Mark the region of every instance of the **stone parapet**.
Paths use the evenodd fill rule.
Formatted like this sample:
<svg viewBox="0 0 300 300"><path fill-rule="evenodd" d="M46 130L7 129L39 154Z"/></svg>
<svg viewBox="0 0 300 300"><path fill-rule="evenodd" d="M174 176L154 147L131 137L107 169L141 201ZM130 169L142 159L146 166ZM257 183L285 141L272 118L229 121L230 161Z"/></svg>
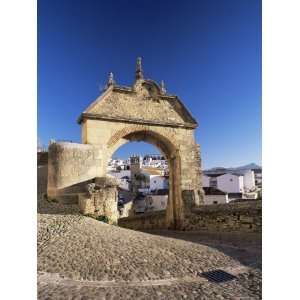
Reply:
<svg viewBox="0 0 300 300"><path fill-rule="evenodd" d="M255 232L261 232L262 226L262 201L245 201L238 203L219 204L213 205L205 205L192 209L192 211L185 219L183 226L183 230L196 230L219 231L232 231Z"/></svg>
<svg viewBox="0 0 300 300"><path fill-rule="evenodd" d="M142 214L119 219L118 221L118 225L122 227L123 227L136 230L142 230L161 229L165 229L166 227L166 212L164 211L155 211L157 212L146 213Z"/></svg>
<svg viewBox="0 0 300 300"><path fill-rule="evenodd" d="M49 198L57 198L62 195L69 194L78 193L82 190L81 186L86 184L90 180L97 177L98 166L101 165L101 157L99 157L100 147L90 145L62 142L61 142L59 143L53 143L49 146L48 163L48 181L47 192Z"/></svg>
<svg viewBox="0 0 300 300"><path fill-rule="evenodd" d="M200 206L199 208L195 208L187 215L185 217L181 230L209 232L214 233L219 232L246 233L261 234L262 224L262 205L261 201L247 201L240 203L210 205ZM123 227L138 230L166 229L167 228L165 211L158 211L119 219L118 224Z"/></svg>

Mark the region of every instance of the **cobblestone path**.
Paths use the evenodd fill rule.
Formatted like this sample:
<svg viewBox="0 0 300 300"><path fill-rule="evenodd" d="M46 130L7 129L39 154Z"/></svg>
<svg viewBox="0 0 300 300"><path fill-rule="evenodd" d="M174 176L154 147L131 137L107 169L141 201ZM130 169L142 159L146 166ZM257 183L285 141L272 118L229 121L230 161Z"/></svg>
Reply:
<svg viewBox="0 0 300 300"><path fill-rule="evenodd" d="M172 232L167 234L162 232L162 235L139 232L109 225L78 214L75 207L67 207L56 204L50 204L45 201L38 204L39 213L38 218L38 299L169 299L261 299L261 288L260 249L250 248L244 249L228 244L218 244L214 241L204 242L195 233L191 239L188 233L180 233ZM234 280L218 284L207 281L199 273L220 268L238 277Z"/></svg>

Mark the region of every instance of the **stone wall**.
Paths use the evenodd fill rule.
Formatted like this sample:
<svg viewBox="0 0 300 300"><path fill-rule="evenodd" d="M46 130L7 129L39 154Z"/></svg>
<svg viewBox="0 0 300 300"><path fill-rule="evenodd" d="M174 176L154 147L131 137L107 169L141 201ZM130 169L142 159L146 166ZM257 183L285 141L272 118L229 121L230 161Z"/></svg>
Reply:
<svg viewBox="0 0 300 300"><path fill-rule="evenodd" d="M43 165L47 165L48 163L48 152L37 152L37 165L39 166Z"/></svg>
<svg viewBox="0 0 300 300"><path fill-rule="evenodd" d="M186 217L183 227L184 230L202 230L215 232L216 231L231 231L254 232L261 232L262 228L262 201L243 201L245 202L222 204L206 205L193 209L191 214Z"/></svg>
<svg viewBox="0 0 300 300"><path fill-rule="evenodd" d="M166 227L166 212L164 211L156 211L158 212L154 212L137 215L124 218L120 218L118 221L118 225L122 227L123 227L136 230L142 230L161 229L165 229Z"/></svg>
<svg viewBox="0 0 300 300"><path fill-rule="evenodd" d="M261 201L246 201L241 203L225 204L207 205L192 209L190 214L186 216L182 229L182 230L207 232L209 233L220 232L261 233L262 225L262 206ZM167 228L165 220L165 211L160 211L158 212L148 213L130 217L119 219L119 225L128 228L138 230L165 229Z"/></svg>
<svg viewBox="0 0 300 300"><path fill-rule="evenodd" d="M44 165L39 165L37 168L37 193L38 199L47 193L47 187L48 169L48 165L46 164Z"/></svg>
<svg viewBox="0 0 300 300"><path fill-rule="evenodd" d="M49 198L58 198L62 195L67 195L71 196L80 192L81 186L86 184L90 180L97 177L97 173L102 161L100 153L100 147L89 145L62 142L64 143L54 143L49 146L48 163L48 187L47 192Z"/></svg>
<svg viewBox="0 0 300 300"><path fill-rule="evenodd" d="M94 180L95 182L87 185L88 192L84 193L80 193L78 196L78 203L80 212L85 215L90 214L96 216L104 216L108 217L110 223L117 223L119 216L117 205L118 194L117 187L117 183L114 178L106 177L96 178Z"/></svg>

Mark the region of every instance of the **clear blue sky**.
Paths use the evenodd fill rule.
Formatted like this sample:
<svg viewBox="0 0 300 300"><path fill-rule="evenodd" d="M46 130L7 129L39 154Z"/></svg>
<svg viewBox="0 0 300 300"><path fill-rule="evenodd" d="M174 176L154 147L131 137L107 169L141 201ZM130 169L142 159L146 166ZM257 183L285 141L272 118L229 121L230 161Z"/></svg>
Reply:
<svg viewBox="0 0 300 300"><path fill-rule="evenodd" d="M78 116L99 94L99 88L105 84L108 72L112 71L118 84L124 85L133 84L136 56L142 56L145 77L158 81L164 79L169 93L178 95L200 124L195 133L197 141L201 146L203 167L208 168L216 166L236 166L253 162L261 164L261 0L190 0L172 1L128 0L118 1L38 0L38 135L44 145L51 139L67 139L80 143L80 127L76 122ZM130 143L118 150L117 155L124 158L131 153L154 152L154 148L143 143Z"/></svg>

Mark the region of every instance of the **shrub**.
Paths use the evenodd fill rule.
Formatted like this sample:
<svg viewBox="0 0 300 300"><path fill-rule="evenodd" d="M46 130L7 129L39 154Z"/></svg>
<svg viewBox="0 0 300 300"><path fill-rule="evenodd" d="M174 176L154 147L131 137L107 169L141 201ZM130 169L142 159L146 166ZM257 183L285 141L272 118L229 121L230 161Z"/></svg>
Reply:
<svg viewBox="0 0 300 300"><path fill-rule="evenodd" d="M109 223L109 218L108 217L104 215L101 215L96 218L97 220L102 222Z"/></svg>
<svg viewBox="0 0 300 300"><path fill-rule="evenodd" d="M95 219L96 219L95 215L91 214L84 214L85 217L89 217Z"/></svg>

